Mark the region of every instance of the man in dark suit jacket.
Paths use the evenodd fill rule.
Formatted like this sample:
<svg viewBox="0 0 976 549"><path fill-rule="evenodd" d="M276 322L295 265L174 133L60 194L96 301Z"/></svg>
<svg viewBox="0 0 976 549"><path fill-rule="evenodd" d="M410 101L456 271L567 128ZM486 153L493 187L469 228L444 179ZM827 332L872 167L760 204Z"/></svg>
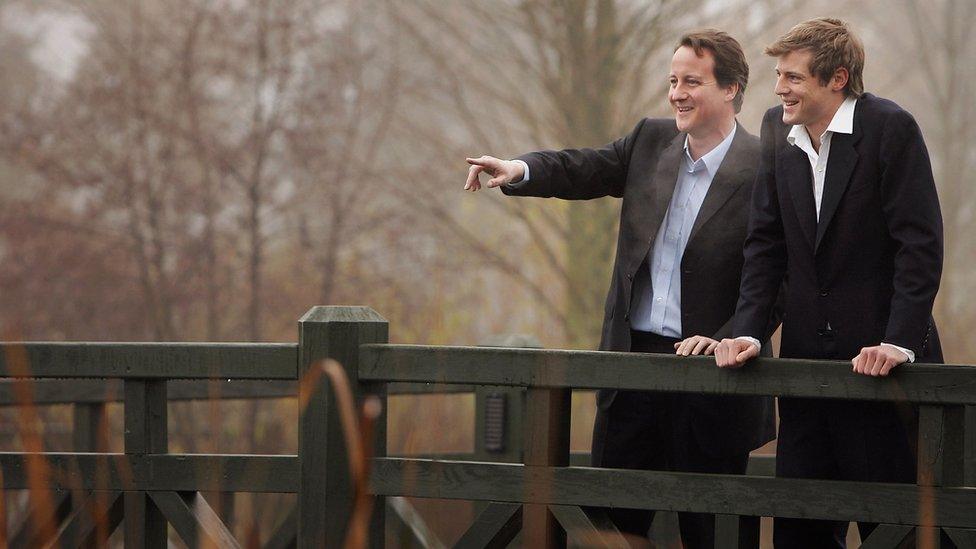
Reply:
<svg viewBox="0 0 976 549"><path fill-rule="evenodd" d="M731 335L731 321L737 298L742 260L741 247L746 234L748 202L755 179L759 150L759 140L736 125L735 116L740 107L749 71L739 43L723 32L708 30L683 36L672 59L669 98L676 115L674 119L642 119L630 134L602 148L529 153L512 162L490 157L472 158L466 189L478 190L481 170L492 176L487 186L499 186L510 195L588 199L609 196L623 198L616 258L606 306L600 350L690 354L710 353L721 338ZM596 467L652 469L742 474L750 452L773 438L773 403L767 398L600 391L591 458ZM687 547L713 547L714 516L688 513L678 517L682 537ZM613 508L610 516L622 531L646 538L653 512Z"/></svg>
<svg viewBox="0 0 976 549"><path fill-rule="evenodd" d="M817 19L799 24L765 51L778 59L776 92L784 104L767 111L762 128L762 161L753 199L740 296L734 323L734 339L723 340L715 352L718 366L737 367L756 354L773 305L772 295L786 276L788 287L780 353L782 357L851 360L856 374L884 376L902 362L942 362L942 354L931 312L940 281L943 245L940 208L926 147L915 119L894 103L863 92L862 76L864 53L861 44L843 22L833 19ZM777 475L790 477L899 482L915 482L917 416L911 407L883 403L790 399L779 401L781 419L777 450ZM846 523L776 519L774 533L777 547L844 547ZM859 524L863 540L874 525Z"/></svg>

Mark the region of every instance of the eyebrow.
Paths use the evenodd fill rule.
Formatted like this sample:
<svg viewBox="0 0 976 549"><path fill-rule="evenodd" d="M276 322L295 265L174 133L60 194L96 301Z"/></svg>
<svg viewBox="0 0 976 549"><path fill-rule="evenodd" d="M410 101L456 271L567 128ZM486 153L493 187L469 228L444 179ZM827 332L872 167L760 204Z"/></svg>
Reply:
<svg viewBox="0 0 976 549"><path fill-rule="evenodd" d="M783 74L789 77L793 77L806 78L806 75L804 74L793 71L787 71L783 72L779 70L781 69L776 68L775 71L779 74Z"/></svg>

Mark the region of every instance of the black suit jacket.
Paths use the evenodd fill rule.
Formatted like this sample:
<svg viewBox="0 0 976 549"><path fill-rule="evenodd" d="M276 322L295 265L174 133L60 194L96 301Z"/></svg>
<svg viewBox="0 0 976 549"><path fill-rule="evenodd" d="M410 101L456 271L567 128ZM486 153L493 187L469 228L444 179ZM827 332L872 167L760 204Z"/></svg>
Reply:
<svg viewBox="0 0 976 549"><path fill-rule="evenodd" d="M734 335L762 336L772 310L774 293L784 276L788 279L781 357L851 360L864 347L886 342L914 350L917 362L942 362L943 357L931 313L940 280L943 255L942 219L929 158L919 127L911 115L892 102L866 93L856 104L852 135L834 133L831 139L819 224L816 218L811 168L804 152L786 140L790 128L782 122L782 106L767 110L762 127L762 161L753 198L740 297L735 318Z"/></svg>
<svg viewBox="0 0 976 549"><path fill-rule="evenodd" d="M672 119L644 119L626 136L599 149L586 149L536 152L519 157L530 167L530 181L522 187L502 189L505 194L580 199L611 196L623 199L615 263L606 302L600 350L631 351L630 312L635 303L634 286L650 288L646 262L673 195L682 161L685 134L678 131ZM749 199L758 166L759 140L739 126L728 152L707 193L693 227L681 261L681 307L683 336L706 335L719 339L730 336L743 262L742 245L746 234ZM759 447L773 438L773 409L772 398L689 395L683 398L687 405L675 423L684 436L698 436L702 447L721 454L738 453ZM600 391L599 406L609 406L616 391ZM779 321L774 313L771 322Z"/></svg>

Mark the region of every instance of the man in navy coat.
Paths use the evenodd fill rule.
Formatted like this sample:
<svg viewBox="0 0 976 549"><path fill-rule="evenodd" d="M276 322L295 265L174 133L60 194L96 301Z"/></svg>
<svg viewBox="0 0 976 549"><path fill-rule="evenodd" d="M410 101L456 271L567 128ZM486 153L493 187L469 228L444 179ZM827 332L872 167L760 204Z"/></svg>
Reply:
<svg viewBox="0 0 976 549"><path fill-rule="evenodd" d="M863 92L864 49L844 22L825 18L802 22L766 49L766 54L777 58L775 91L783 104L767 111L761 129L762 157L752 203L740 292L732 338L724 339L714 352L719 367L739 367L759 353L778 287L785 278L787 285L780 357L851 360L854 374L886 377L896 366L910 362L942 363L943 356L931 312L940 281L943 255L942 218L929 158L919 127L911 115L893 102ZM912 407L885 403L781 398L776 475L788 477L895 482L915 482L917 413ZM844 547L846 523L777 518L773 531L777 547ZM862 540L875 525L860 524Z"/></svg>

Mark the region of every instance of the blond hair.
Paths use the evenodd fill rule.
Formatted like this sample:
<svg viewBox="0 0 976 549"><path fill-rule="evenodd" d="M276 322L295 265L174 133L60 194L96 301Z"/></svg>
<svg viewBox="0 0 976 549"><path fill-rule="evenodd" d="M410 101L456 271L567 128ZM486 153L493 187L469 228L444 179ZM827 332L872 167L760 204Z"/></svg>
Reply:
<svg viewBox="0 0 976 549"><path fill-rule="evenodd" d="M863 94L863 72L865 55L862 43L844 21L831 18L817 18L796 25L787 33L765 48L765 55L778 57L794 51L807 50L812 54L809 69L810 73L818 78L821 84L826 85L840 67L848 71L848 81L844 89L845 95L856 98Z"/></svg>

